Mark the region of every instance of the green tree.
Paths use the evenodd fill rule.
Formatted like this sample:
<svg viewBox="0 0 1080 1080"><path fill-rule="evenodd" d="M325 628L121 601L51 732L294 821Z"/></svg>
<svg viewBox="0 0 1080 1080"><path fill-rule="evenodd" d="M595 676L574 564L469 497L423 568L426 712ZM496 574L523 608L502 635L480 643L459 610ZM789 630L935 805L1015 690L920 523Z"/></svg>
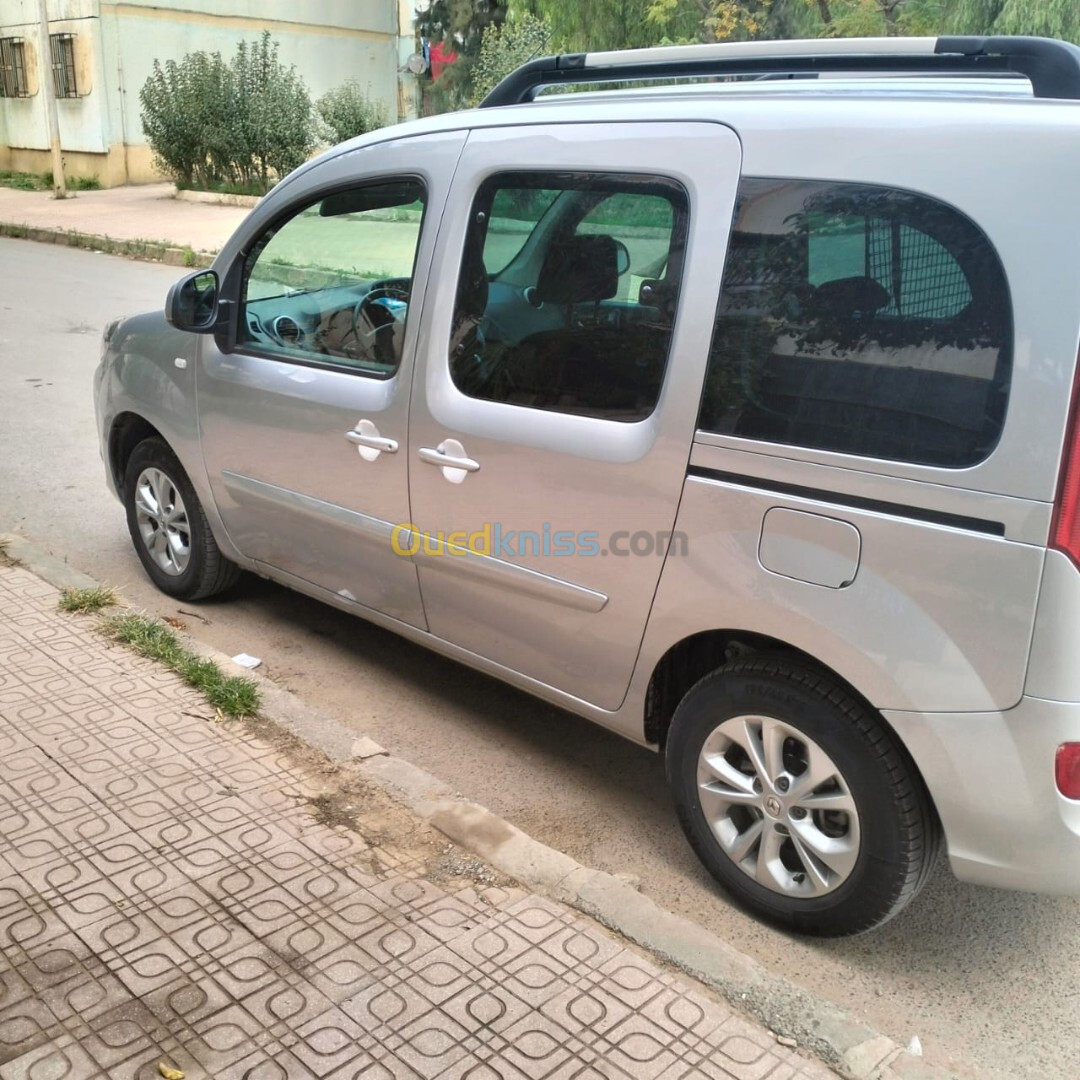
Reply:
<svg viewBox="0 0 1080 1080"><path fill-rule="evenodd" d="M461 107L467 102L472 82L472 69L481 50L485 31L491 26L499 26L507 17L509 0L434 0L428 7L415 10L415 25L418 34L433 43L441 43L457 53L458 59L445 70L437 82L428 81L422 85L425 101L430 111L442 111Z"/></svg>
<svg viewBox="0 0 1080 1080"><path fill-rule="evenodd" d="M708 42L751 39L764 36L774 0L652 0L647 15L649 21L660 27L669 28L686 25L688 20L693 27L693 39ZM665 36L678 40L686 40L669 33Z"/></svg>
<svg viewBox="0 0 1080 1080"><path fill-rule="evenodd" d="M504 23L490 25L484 34L479 55L471 70L471 87L467 104L475 106L507 75L523 64L536 57L550 53L551 31L543 20L527 12L512 14Z"/></svg>
<svg viewBox="0 0 1080 1080"><path fill-rule="evenodd" d="M543 19L551 30L553 48L562 52L583 52L645 47L657 44L672 28L670 19L661 25L647 18L655 0L592 0L588 4L577 0L514 0L512 10L519 9ZM670 37L679 37L692 33L693 23L690 19L680 32L670 33Z"/></svg>
<svg viewBox="0 0 1080 1080"><path fill-rule="evenodd" d="M954 0L946 14L945 25L950 32L986 34L984 33L1046 36L1080 43L1080 4L1075 0Z"/></svg>
<svg viewBox="0 0 1080 1080"><path fill-rule="evenodd" d="M943 31L948 8L952 6L954 0L803 0L818 19L818 35L839 37L866 36L934 35Z"/></svg>

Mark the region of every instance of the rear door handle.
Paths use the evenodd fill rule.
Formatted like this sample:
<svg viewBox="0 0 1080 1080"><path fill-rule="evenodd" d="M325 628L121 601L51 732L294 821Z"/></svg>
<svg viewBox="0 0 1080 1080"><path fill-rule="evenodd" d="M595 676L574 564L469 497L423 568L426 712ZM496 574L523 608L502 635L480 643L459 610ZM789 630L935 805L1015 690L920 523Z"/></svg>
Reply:
<svg viewBox="0 0 1080 1080"><path fill-rule="evenodd" d="M344 437L350 442L357 446L360 456L367 461L374 461L383 453L396 453L398 449L397 441L380 435L376 426L373 422L367 419L362 419L357 424L355 429L345 432Z"/></svg>
<svg viewBox="0 0 1080 1080"><path fill-rule="evenodd" d="M455 439L446 439L436 448L422 447L417 451L422 462L442 468L443 476L450 482L459 484L463 482L467 474L480 470L480 463L467 456L461 443Z"/></svg>

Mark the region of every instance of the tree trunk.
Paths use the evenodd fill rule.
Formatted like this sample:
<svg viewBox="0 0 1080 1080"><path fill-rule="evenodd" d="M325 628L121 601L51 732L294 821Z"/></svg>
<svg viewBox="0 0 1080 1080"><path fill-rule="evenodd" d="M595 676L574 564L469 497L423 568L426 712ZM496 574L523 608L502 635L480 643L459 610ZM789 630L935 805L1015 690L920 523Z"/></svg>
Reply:
<svg viewBox="0 0 1080 1080"><path fill-rule="evenodd" d="M709 4L704 0L696 0L697 5L701 13L701 40L706 43L716 43L717 37L714 25L708 20L712 13Z"/></svg>
<svg viewBox="0 0 1080 1080"><path fill-rule="evenodd" d="M897 22L897 10L902 0L878 0L879 5L885 18L887 25L887 36L894 37L899 35L899 30Z"/></svg>
<svg viewBox="0 0 1080 1080"><path fill-rule="evenodd" d="M830 7L829 0L817 0L817 4L820 16L824 25L827 27L831 26L833 21Z"/></svg>

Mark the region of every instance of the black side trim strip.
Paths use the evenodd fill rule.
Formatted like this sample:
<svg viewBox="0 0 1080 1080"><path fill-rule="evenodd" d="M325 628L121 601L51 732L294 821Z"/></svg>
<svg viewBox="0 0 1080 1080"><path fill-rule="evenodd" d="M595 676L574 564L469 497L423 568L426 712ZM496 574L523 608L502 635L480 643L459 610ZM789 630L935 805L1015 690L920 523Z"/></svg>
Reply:
<svg viewBox="0 0 1080 1080"><path fill-rule="evenodd" d="M736 486L756 489L914 520L1001 537L1005 536L1005 523L879 500L855 496L828 490L781 482L691 465L688 476L722 482Z"/></svg>

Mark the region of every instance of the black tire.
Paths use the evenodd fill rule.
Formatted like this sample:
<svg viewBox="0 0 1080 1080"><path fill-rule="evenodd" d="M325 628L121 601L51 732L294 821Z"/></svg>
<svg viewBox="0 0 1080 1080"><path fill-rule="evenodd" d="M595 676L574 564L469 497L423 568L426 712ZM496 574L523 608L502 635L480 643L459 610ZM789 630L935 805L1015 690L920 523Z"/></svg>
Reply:
<svg viewBox="0 0 1080 1080"><path fill-rule="evenodd" d="M667 778L683 829L702 863L735 900L756 915L785 929L821 936L845 936L870 930L897 914L923 888L936 859L941 832L926 789L908 755L881 717L825 674L784 657L764 655L733 662L700 680L685 696L676 711L666 747ZM781 748L779 779L761 793L761 810L749 803L759 790L758 781L741 790L743 776L752 780L762 772L732 735L741 732L780 732L772 746ZM848 863L835 873L827 862L814 862L814 850L801 843L808 825L845 848ZM854 816L844 811L808 811L794 793L813 790L818 800L829 797L854 806ZM836 769L836 779L810 789L808 760ZM774 845L763 860L764 842L747 839L770 831ZM712 770L718 765L725 778L733 761L739 773L731 784ZM714 815L715 830L702 808L703 797ZM711 768L699 763L707 741ZM707 780L715 796L700 787ZM733 791L736 803L725 802Z"/></svg>
<svg viewBox="0 0 1080 1080"><path fill-rule="evenodd" d="M159 438L150 438L138 443L127 462L124 478L124 501L129 532L137 554L147 574L159 589L170 596L185 600L199 600L225 591L235 583L241 572L240 568L223 556L211 532L205 513L185 471L168 445ZM186 516L175 530L186 549L182 565L167 569L158 563L143 536L137 499L140 479L149 470L157 470L164 477L163 492L170 492L162 500L165 506L179 493ZM147 526L155 534L160 531L151 523Z"/></svg>

